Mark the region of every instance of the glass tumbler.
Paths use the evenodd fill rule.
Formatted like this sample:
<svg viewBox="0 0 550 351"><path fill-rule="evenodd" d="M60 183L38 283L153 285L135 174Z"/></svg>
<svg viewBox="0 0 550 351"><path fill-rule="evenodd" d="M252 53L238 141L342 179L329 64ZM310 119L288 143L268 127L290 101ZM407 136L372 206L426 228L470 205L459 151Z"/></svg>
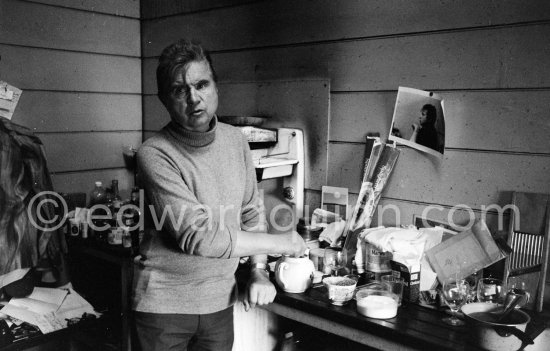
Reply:
<svg viewBox="0 0 550 351"><path fill-rule="evenodd" d="M502 280L496 278L492 278L483 278L479 280L477 288L477 298L479 302L497 303L501 303L503 298L503 289Z"/></svg>
<svg viewBox="0 0 550 351"><path fill-rule="evenodd" d="M334 248L330 247L325 249L324 258L323 262L325 266L325 274L329 273L333 276L346 275L348 271L345 271L346 259L345 251L339 248Z"/></svg>

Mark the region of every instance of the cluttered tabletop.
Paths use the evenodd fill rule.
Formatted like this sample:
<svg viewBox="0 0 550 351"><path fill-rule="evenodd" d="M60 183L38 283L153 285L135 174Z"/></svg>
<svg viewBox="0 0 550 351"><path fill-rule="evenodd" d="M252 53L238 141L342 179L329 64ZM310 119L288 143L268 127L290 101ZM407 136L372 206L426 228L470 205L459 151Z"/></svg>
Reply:
<svg viewBox="0 0 550 351"><path fill-rule="evenodd" d="M404 302L398 308L397 314L394 318L383 319L366 317L358 311L357 302L355 298L341 306L332 304L328 297L327 287L322 284L316 284L302 293L288 293L279 288L274 304L268 305L266 309L292 319L303 320L297 313L306 314L319 321L315 321L317 327L327 324L327 331L331 330L336 331L335 324L354 331L359 331L363 334L351 333L357 336L357 341L367 345L416 349L459 350L473 350L480 349L471 338L468 326L452 326L442 322L442 319L449 316L449 310L445 308L433 308L416 303ZM524 332L536 342L541 332L550 327L550 320L548 312L536 313L529 311L531 320ZM384 343L374 340L368 340L372 338L384 339ZM459 314L459 319L464 319L463 315ZM284 306L289 308L285 313ZM524 344L521 348L528 345Z"/></svg>
<svg viewBox="0 0 550 351"><path fill-rule="evenodd" d="M548 310L533 308L533 299L529 300L529 289L521 289L492 276L491 266L507 257L507 252L491 234L483 221L477 221L469 229L446 236L441 228L389 227L378 226L357 231L352 246L348 245L350 238L335 246L322 237L331 226L318 233L321 246L311 247L307 255L300 257L271 257L269 264L271 278L278 290L274 303L263 307L278 315L336 334L377 349L400 349L475 350L479 349L520 350L532 344L536 348L548 342L547 337L550 321ZM424 243L435 238L439 240L430 244L428 250L415 256L418 243ZM388 242L395 247L384 247ZM398 246L400 251L391 250ZM314 232L309 228L308 235Z"/></svg>

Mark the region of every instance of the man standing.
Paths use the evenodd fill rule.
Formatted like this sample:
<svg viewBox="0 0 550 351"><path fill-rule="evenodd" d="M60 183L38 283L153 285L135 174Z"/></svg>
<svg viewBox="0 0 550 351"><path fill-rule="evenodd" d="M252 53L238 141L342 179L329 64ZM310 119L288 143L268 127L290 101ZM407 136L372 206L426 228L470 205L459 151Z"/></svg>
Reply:
<svg viewBox="0 0 550 351"><path fill-rule="evenodd" d="M159 133L146 141L138 151L137 158L141 184L145 191L146 203L151 210L146 222L146 230L141 246L141 258L135 270L134 308L136 312L137 335L143 351L172 349L187 350L231 350L233 342L233 305L236 300L236 283L234 274L240 257L250 256L252 270L244 301L246 307L271 303L277 293L264 268L268 252L301 256L306 248L304 241L296 232L278 235L265 234L265 216L256 183L255 171L246 139L237 128L218 122L216 115L218 104L218 92L215 73L209 55L201 46L182 40L163 49L157 69L158 96L169 113L172 120Z"/></svg>

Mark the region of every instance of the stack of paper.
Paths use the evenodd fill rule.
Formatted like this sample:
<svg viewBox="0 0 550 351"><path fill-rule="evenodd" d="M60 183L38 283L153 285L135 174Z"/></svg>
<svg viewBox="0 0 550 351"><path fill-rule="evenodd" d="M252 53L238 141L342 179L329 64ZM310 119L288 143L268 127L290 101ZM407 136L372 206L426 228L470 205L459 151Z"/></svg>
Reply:
<svg viewBox="0 0 550 351"><path fill-rule="evenodd" d="M68 320L72 318L80 318L85 313L92 314L99 316L90 304L75 291L71 288L64 289L35 287L32 293L28 296L24 298L12 298L0 311L9 316L37 326L40 330L44 334L58 330L67 327Z"/></svg>

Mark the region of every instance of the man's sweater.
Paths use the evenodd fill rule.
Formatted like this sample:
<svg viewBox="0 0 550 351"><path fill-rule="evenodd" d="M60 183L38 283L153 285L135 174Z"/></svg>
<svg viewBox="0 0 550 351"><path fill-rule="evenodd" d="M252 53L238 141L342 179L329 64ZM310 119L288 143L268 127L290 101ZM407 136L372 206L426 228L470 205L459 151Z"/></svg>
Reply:
<svg viewBox="0 0 550 351"><path fill-rule="evenodd" d="M146 220L146 229L140 252L142 256L135 269L134 309L141 312L200 314L217 312L231 306L236 298L235 272L239 258L229 258L237 240L236 232L240 227L244 230L259 231L256 225L265 223L263 208L258 193L254 168L246 139L238 129L219 122L214 117L209 131L203 133L188 131L171 121L160 133L144 142L137 155L140 182L145 191Z"/></svg>

